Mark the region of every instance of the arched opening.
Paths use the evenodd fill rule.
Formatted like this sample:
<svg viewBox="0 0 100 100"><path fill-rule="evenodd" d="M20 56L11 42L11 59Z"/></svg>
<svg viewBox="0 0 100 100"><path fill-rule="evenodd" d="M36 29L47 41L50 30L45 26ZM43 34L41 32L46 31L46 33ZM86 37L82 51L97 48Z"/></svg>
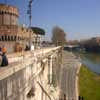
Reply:
<svg viewBox="0 0 100 100"><path fill-rule="evenodd" d="M7 36L5 34L5 41L7 41Z"/></svg>
<svg viewBox="0 0 100 100"><path fill-rule="evenodd" d="M2 38L2 41L4 41L4 36L0 37Z"/></svg>
<svg viewBox="0 0 100 100"><path fill-rule="evenodd" d="M10 36L8 36L8 41L10 41Z"/></svg>
<svg viewBox="0 0 100 100"><path fill-rule="evenodd" d="M16 41L16 36L14 36L14 41Z"/></svg>

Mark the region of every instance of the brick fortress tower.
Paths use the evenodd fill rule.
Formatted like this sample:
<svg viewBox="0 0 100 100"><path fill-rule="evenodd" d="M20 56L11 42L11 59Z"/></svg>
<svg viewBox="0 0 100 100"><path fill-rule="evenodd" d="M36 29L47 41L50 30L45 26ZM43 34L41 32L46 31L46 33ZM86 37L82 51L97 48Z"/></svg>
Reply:
<svg viewBox="0 0 100 100"><path fill-rule="evenodd" d="M23 49L29 40L29 34L33 34L33 31L30 29L23 27L19 26L18 23L19 13L17 8L13 6L2 4L0 4L0 46L4 46L2 45L6 46L8 52L14 52L15 50L16 43L17 44L21 44L23 47Z"/></svg>

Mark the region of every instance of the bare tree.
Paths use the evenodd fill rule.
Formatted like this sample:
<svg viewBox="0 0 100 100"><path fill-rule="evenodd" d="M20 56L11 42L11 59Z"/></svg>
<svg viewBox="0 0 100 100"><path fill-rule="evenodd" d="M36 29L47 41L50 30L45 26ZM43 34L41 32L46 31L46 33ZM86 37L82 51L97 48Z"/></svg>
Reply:
<svg viewBox="0 0 100 100"><path fill-rule="evenodd" d="M65 44L66 42L66 34L63 29L57 26L55 26L52 31L52 39L53 45L54 43L57 47L57 45L61 45L61 46Z"/></svg>

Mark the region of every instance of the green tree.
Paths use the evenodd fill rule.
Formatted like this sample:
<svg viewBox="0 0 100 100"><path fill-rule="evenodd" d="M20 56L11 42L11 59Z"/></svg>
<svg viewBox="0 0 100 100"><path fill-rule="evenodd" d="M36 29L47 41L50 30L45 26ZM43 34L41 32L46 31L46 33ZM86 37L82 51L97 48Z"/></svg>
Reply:
<svg viewBox="0 0 100 100"><path fill-rule="evenodd" d="M52 40L53 44L55 44L56 46L60 45L58 46L63 46L66 42L66 34L63 29L57 26L55 26L52 31Z"/></svg>
<svg viewBox="0 0 100 100"><path fill-rule="evenodd" d="M36 34L45 35L45 30L41 28L37 27L31 27L31 28Z"/></svg>

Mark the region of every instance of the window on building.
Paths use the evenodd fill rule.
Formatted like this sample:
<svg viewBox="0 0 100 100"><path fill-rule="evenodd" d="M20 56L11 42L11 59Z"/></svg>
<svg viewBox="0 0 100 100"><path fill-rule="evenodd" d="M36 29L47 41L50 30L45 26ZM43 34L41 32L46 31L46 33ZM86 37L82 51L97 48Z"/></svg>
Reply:
<svg viewBox="0 0 100 100"><path fill-rule="evenodd" d="M8 41L10 41L10 36L8 36Z"/></svg>
<svg viewBox="0 0 100 100"><path fill-rule="evenodd" d="M14 36L14 41L16 41L16 36Z"/></svg>
<svg viewBox="0 0 100 100"><path fill-rule="evenodd" d="M5 41L7 41L7 36L5 36Z"/></svg>
<svg viewBox="0 0 100 100"><path fill-rule="evenodd" d="M4 41L4 36L2 36L2 41Z"/></svg>

